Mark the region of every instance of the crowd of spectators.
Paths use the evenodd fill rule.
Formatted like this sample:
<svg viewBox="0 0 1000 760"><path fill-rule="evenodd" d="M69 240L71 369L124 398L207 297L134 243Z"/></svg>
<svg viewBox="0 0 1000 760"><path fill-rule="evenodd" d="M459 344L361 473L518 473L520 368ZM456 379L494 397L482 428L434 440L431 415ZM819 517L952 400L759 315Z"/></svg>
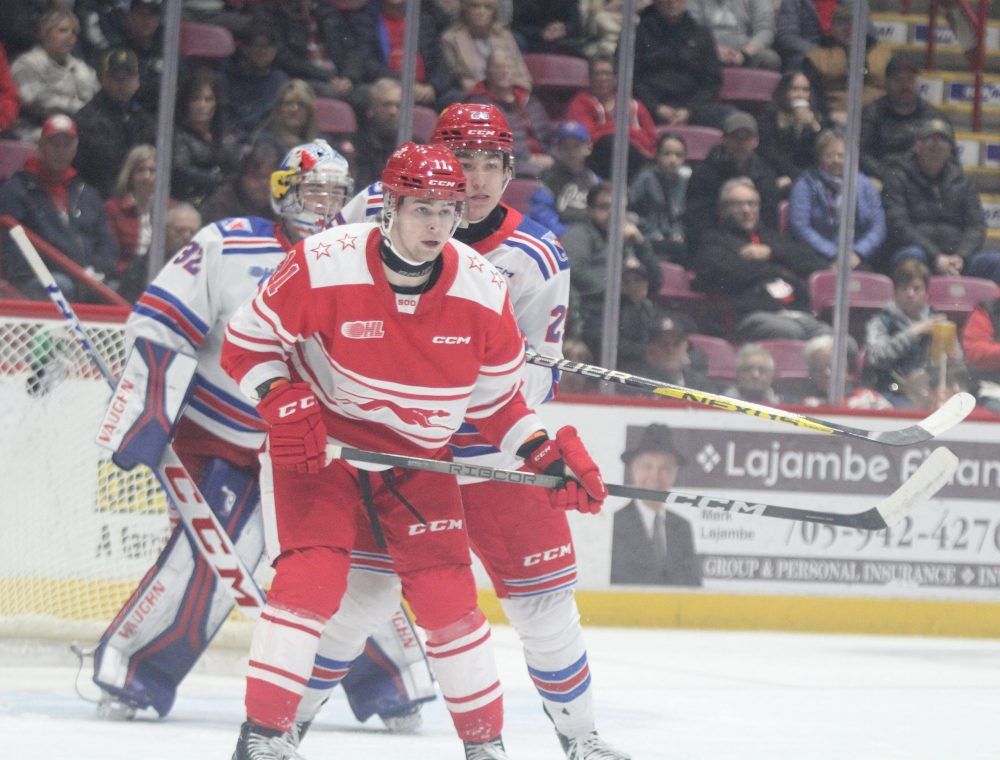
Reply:
<svg viewBox="0 0 1000 760"><path fill-rule="evenodd" d="M828 383L832 328L812 312L807 284L813 273L836 265L845 153L846 87L853 4L834 0L639 0L637 8L633 92L628 104L629 156L618 362L622 368L688 386L722 390L762 402L820 403ZM167 255L183 247L201 223L241 215L271 216L268 179L288 148L324 135L348 158L358 188L375 180L397 140L406 0L228 0L183 2L183 19L225 27L235 36L236 52L224 61L181 60L170 167L157 165L155 127L163 54L162 0L6 0L0 13L0 136L37 143L37 154L0 187L0 214L10 214L130 300L142 289L152 234L150 206L156 171L171 173ZM435 110L455 101L494 103L505 113L515 137L516 175L540 183L526 213L558 233L572 264L572 298L566 338L574 354L594 359L601 351L611 197L610 172L617 84L616 53L623 4L618 0L430 0L422 4L414 101ZM929 276L965 274L1000 280L1000 253L989 249L978 191L958 161L953 125L919 95L917 63L867 35L856 224L850 267L892 276L896 295L851 348L852 382L844 403L866 408L931 404L915 377L924 372L938 400L943 386L979 383L984 404L1000 410L999 307L986 303L972 315L940 371L928 337L943 316L930 314L925 295ZM564 54L587 59L589 84L557 103L536 93L525 54ZM749 112L719 98L726 66L781 71L771 102ZM659 299L662 264L680 265L713 307L693 316L664 310ZM803 341L809 376L794 398L772 386L776 369L765 342L778 339ZM707 379L705 357L687 338L696 333L719 334L741 348L730 388ZM338 98L355 111L359 129L352 135L323 133L317 119L318 98ZM0 239L0 275L29 298L42 295L12 245ZM718 128L722 138L701 160L689 161L684 127ZM63 277L71 297L90 297Z"/></svg>

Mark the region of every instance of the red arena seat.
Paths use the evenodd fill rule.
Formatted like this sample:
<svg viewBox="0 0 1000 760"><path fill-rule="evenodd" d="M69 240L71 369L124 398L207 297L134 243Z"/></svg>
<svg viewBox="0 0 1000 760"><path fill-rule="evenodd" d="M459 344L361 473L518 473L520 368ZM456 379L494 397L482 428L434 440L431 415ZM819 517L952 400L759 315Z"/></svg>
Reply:
<svg viewBox="0 0 1000 760"><path fill-rule="evenodd" d="M709 378L724 381L731 381L735 379L736 373L736 350L729 342L721 338L700 334L691 334L688 339L689 345L705 354L708 360L707 373Z"/></svg>
<svg viewBox="0 0 1000 760"><path fill-rule="evenodd" d="M429 107L418 105L414 105L412 113L412 138L415 142L424 143L429 142L438 118L438 113Z"/></svg>
<svg viewBox="0 0 1000 760"><path fill-rule="evenodd" d="M339 99L319 97L315 102L316 126L319 132L334 135L353 135L357 130L357 120L353 110L349 104Z"/></svg>
<svg viewBox="0 0 1000 760"><path fill-rule="evenodd" d="M987 299L996 298L1000 293L1000 289L992 280L981 278L961 276L947 276L937 275L930 278L928 290L928 301L931 307L940 312L947 314L949 318L961 325L979 302Z"/></svg>
<svg viewBox="0 0 1000 760"><path fill-rule="evenodd" d="M552 119L557 120L562 118L568 101L579 91L587 89L589 82L588 64L586 60L572 56L540 53L528 53L523 56L525 63L532 78L533 91L542 102Z"/></svg>
<svg viewBox="0 0 1000 760"><path fill-rule="evenodd" d="M203 59L222 59L230 57L235 52L235 45L232 33L226 28L211 24L192 22L182 22L180 33L180 54L184 57Z"/></svg>
<svg viewBox="0 0 1000 760"><path fill-rule="evenodd" d="M28 156L36 153L36 146L33 142L9 139L0 139L0 181L4 181L21 169Z"/></svg>
<svg viewBox="0 0 1000 760"><path fill-rule="evenodd" d="M888 276L877 273L854 270L851 274L849 289L849 332L863 344L865 322L893 299L893 282ZM812 273L809 279L809 292L813 312L822 319L832 322L832 313L836 295L837 272L831 268Z"/></svg>
<svg viewBox="0 0 1000 760"><path fill-rule="evenodd" d="M779 72L764 69L742 68L725 66L723 70L723 82L719 96L719 100L752 108L771 102L774 91L781 76Z"/></svg>
<svg viewBox="0 0 1000 760"><path fill-rule="evenodd" d="M525 214L530 210L530 198L535 191L542 186L539 180L527 178L513 178L509 182L502 199L506 204Z"/></svg>

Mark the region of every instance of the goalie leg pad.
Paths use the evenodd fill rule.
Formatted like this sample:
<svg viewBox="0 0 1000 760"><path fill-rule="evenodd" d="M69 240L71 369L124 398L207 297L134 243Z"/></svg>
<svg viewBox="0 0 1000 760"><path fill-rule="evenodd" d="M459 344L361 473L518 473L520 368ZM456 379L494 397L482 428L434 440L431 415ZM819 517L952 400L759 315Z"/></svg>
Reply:
<svg viewBox="0 0 1000 760"><path fill-rule="evenodd" d="M232 598L226 590L219 588L211 569L194 548L183 528L177 527L151 569L102 636L95 653L94 683L126 704L138 709L153 707L162 718L171 710L177 687L209 644L233 607ZM213 458L204 465L199 482L200 489L227 532L233 539L239 555L248 566L255 567L264 551L256 478L253 473L235 469L223 459Z"/></svg>
<svg viewBox="0 0 1000 760"><path fill-rule="evenodd" d="M197 361L194 357L183 354L144 338L137 338L130 352L95 441L99 446L111 450L114 463L127 471L139 463L155 468L170 440L194 377Z"/></svg>
<svg viewBox="0 0 1000 760"><path fill-rule="evenodd" d="M590 672L578 609L571 588L526 598L500 600L505 613L521 639L529 674L544 704L545 710L553 721L559 733L572 739L596 730Z"/></svg>
<svg viewBox="0 0 1000 760"><path fill-rule="evenodd" d="M296 716L296 722L312 720L337 684L343 683L351 709L362 723L377 712L383 718L413 711L422 703L435 697L434 685L422 646L408 618L400 607L400 581L393 573L372 571L357 563L349 573L347 589L338 611L327 625L322 636L313 672Z"/></svg>

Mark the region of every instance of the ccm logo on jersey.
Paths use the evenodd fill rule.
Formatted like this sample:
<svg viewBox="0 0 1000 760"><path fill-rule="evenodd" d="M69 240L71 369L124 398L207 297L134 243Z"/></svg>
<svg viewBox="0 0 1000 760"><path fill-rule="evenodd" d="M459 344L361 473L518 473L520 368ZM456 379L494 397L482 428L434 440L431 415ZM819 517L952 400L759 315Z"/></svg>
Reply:
<svg viewBox="0 0 1000 760"><path fill-rule="evenodd" d="M463 344L471 344L471 336L434 336L431 343L438 344L454 345Z"/></svg>
<svg viewBox="0 0 1000 760"><path fill-rule="evenodd" d="M524 566L531 566L563 557L568 556L572 554L572 544L569 543L561 546L548 549L538 553L526 556L524 560Z"/></svg>
<svg viewBox="0 0 1000 760"><path fill-rule="evenodd" d="M294 414L299 410L304 410L316 405L316 398L312 395L278 407L279 417L281 418L288 417Z"/></svg>
<svg viewBox="0 0 1000 760"><path fill-rule="evenodd" d="M409 535L412 536L424 534L430 532L438 532L463 529L463 519L442 519L440 520L433 520L426 524L414 524L409 526Z"/></svg>
<svg viewBox="0 0 1000 760"><path fill-rule="evenodd" d="M373 320L371 321L356 321L346 322L341 325L341 332L343 336L353 339L376 339L384 337L383 321L379 320Z"/></svg>

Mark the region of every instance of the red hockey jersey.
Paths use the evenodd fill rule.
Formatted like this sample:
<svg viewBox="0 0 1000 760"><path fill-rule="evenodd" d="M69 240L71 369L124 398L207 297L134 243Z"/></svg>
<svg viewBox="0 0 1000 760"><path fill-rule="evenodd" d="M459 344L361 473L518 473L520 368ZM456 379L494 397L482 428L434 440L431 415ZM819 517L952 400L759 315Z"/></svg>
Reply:
<svg viewBox="0 0 1000 760"><path fill-rule="evenodd" d="M373 224L353 224L330 229L300 242L253 299L238 310L227 327L221 365L253 400L256 386L276 376L309 383L321 403L329 436L342 444L365 449L420 456L438 456L465 418L470 419L493 444L511 453L544 424L526 405L519 391L520 372L524 362L523 340L514 316L503 275L470 248L453 240L442 251L443 270L431 289L419 295L398 295L388 285L379 254L382 233Z"/></svg>

